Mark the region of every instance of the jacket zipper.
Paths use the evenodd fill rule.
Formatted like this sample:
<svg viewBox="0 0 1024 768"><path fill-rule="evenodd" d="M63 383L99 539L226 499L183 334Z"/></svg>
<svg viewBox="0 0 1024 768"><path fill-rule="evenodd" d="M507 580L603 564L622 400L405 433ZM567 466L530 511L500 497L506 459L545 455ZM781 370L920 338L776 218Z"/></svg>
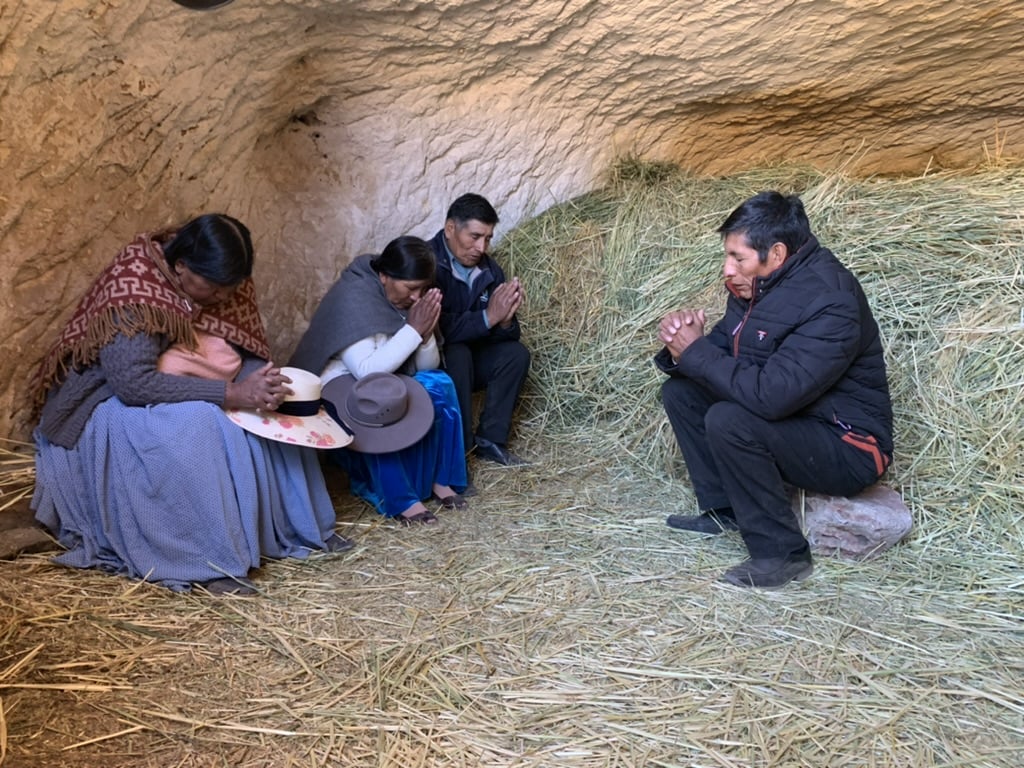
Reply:
<svg viewBox="0 0 1024 768"><path fill-rule="evenodd" d="M738 358L739 354L739 337L741 332L751 313L755 303L755 297L752 295L749 305L741 320L732 332L733 340L733 352L734 358Z"/></svg>

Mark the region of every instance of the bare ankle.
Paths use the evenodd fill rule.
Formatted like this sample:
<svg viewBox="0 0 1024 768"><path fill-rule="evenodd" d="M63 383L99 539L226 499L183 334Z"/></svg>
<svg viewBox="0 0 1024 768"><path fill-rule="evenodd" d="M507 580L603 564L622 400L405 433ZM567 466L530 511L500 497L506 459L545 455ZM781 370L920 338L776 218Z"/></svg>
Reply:
<svg viewBox="0 0 1024 768"><path fill-rule="evenodd" d="M416 502L411 506L401 513L401 517L411 517L424 512L428 511L424 504L420 502Z"/></svg>

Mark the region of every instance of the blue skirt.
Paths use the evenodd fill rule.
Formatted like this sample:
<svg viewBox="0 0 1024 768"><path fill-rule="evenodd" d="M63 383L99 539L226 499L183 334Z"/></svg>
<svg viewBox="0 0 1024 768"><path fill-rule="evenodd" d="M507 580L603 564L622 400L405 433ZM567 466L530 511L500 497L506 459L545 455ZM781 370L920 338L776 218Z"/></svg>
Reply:
<svg viewBox="0 0 1024 768"><path fill-rule="evenodd" d="M38 520L52 531L67 551L54 559L64 566L100 569L158 583L181 592L192 583L229 576L244 577L262 558L305 557L311 550L320 549L333 531L335 514L314 449L270 441L247 432L231 422L217 405L195 401L130 408L113 397L97 406L75 447L70 450L51 444L36 430L36 487L32 505Z"/></svg>
<svg viewBox="0 0 1024 768"><path fill-rule="evenodd" d="M343 448L330 451L330 458L348 473L352 492L375 507L378 512L387 517L396 517L417 502L430 499L434 483L449 486L460 493L468 484L461 416L453 382L447 374L438 370L417 371L413 377L422 384L430 395L434 408L434 421L430 430L418 443L399 451L382 454L365 454Z"/></svg>

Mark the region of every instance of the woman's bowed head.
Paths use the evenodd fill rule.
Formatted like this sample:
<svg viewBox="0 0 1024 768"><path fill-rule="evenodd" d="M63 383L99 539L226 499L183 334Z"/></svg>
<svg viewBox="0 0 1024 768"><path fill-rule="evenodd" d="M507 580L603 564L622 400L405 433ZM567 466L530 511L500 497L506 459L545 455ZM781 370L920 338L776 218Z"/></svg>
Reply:
<svg viewBox="0 0 1024 768"><path fill-rule="evenodd" d="M205 214L190 221L175 232L170 233L172 238L163 248L165 260L176 277L183 292L198 306L205 307L221 304L229 300L242 282L251 277L253 265L254 252L249 229L238 220L225 214Z"/></svg>
<svg viewBox="0 0 1024 768"><path fill-rule="evenodd" d="M435 334L440 317L442 297L440 290L434 286L436 265L435 259L429 245L420 238L412 236L401 236L389 242L380 255L371 260L371 266L378 275L388 301L396 308L407 313L407 323L415 329L424 340Z"/></svg>
<svg viewBox="0 0 1024 768"><path fill-rule="evenodd" d="M173 239L163 248L166 261L183 294L197 307L196 312L229 303L239 288L251 279L254 251L249 230L243 223L225 214L205 214L192 220L172 235ZM225 408L253 408L275 411L292 391L287 385L292 381L272 362L268 362L240 381L228 381L225 397Z"/></svg>

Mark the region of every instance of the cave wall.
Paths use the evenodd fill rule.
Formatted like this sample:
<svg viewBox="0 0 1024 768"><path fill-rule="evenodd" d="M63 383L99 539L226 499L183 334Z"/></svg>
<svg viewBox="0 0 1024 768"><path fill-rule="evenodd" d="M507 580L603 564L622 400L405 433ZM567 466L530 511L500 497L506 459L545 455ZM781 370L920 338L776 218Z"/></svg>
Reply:
<svg viewBox="0 0 1024 768"><path fill-rule="evenodd" d="M0 0L0 290L4 333L0 379L0 436L28 437L26 382L47 346L94 275L132 235L212 210L227 211L250 224L258 251L256 277L274 354L284 360L322 294L348 260L401 234L433 235L451 198L470 189L488 195L503 217L497 236L520 220L597 185L610 163L622 154L672 161L702 173L721 174L767 162L797 160L869 173L906 173L1019 157L1024 149L1021 102L1024 4L1008 0L956 4L911 0L777 0L773 2L641 0L626 4L586 0L423 2L416 0L238 0L212 11L192 11L167 0Z"/></svg>

